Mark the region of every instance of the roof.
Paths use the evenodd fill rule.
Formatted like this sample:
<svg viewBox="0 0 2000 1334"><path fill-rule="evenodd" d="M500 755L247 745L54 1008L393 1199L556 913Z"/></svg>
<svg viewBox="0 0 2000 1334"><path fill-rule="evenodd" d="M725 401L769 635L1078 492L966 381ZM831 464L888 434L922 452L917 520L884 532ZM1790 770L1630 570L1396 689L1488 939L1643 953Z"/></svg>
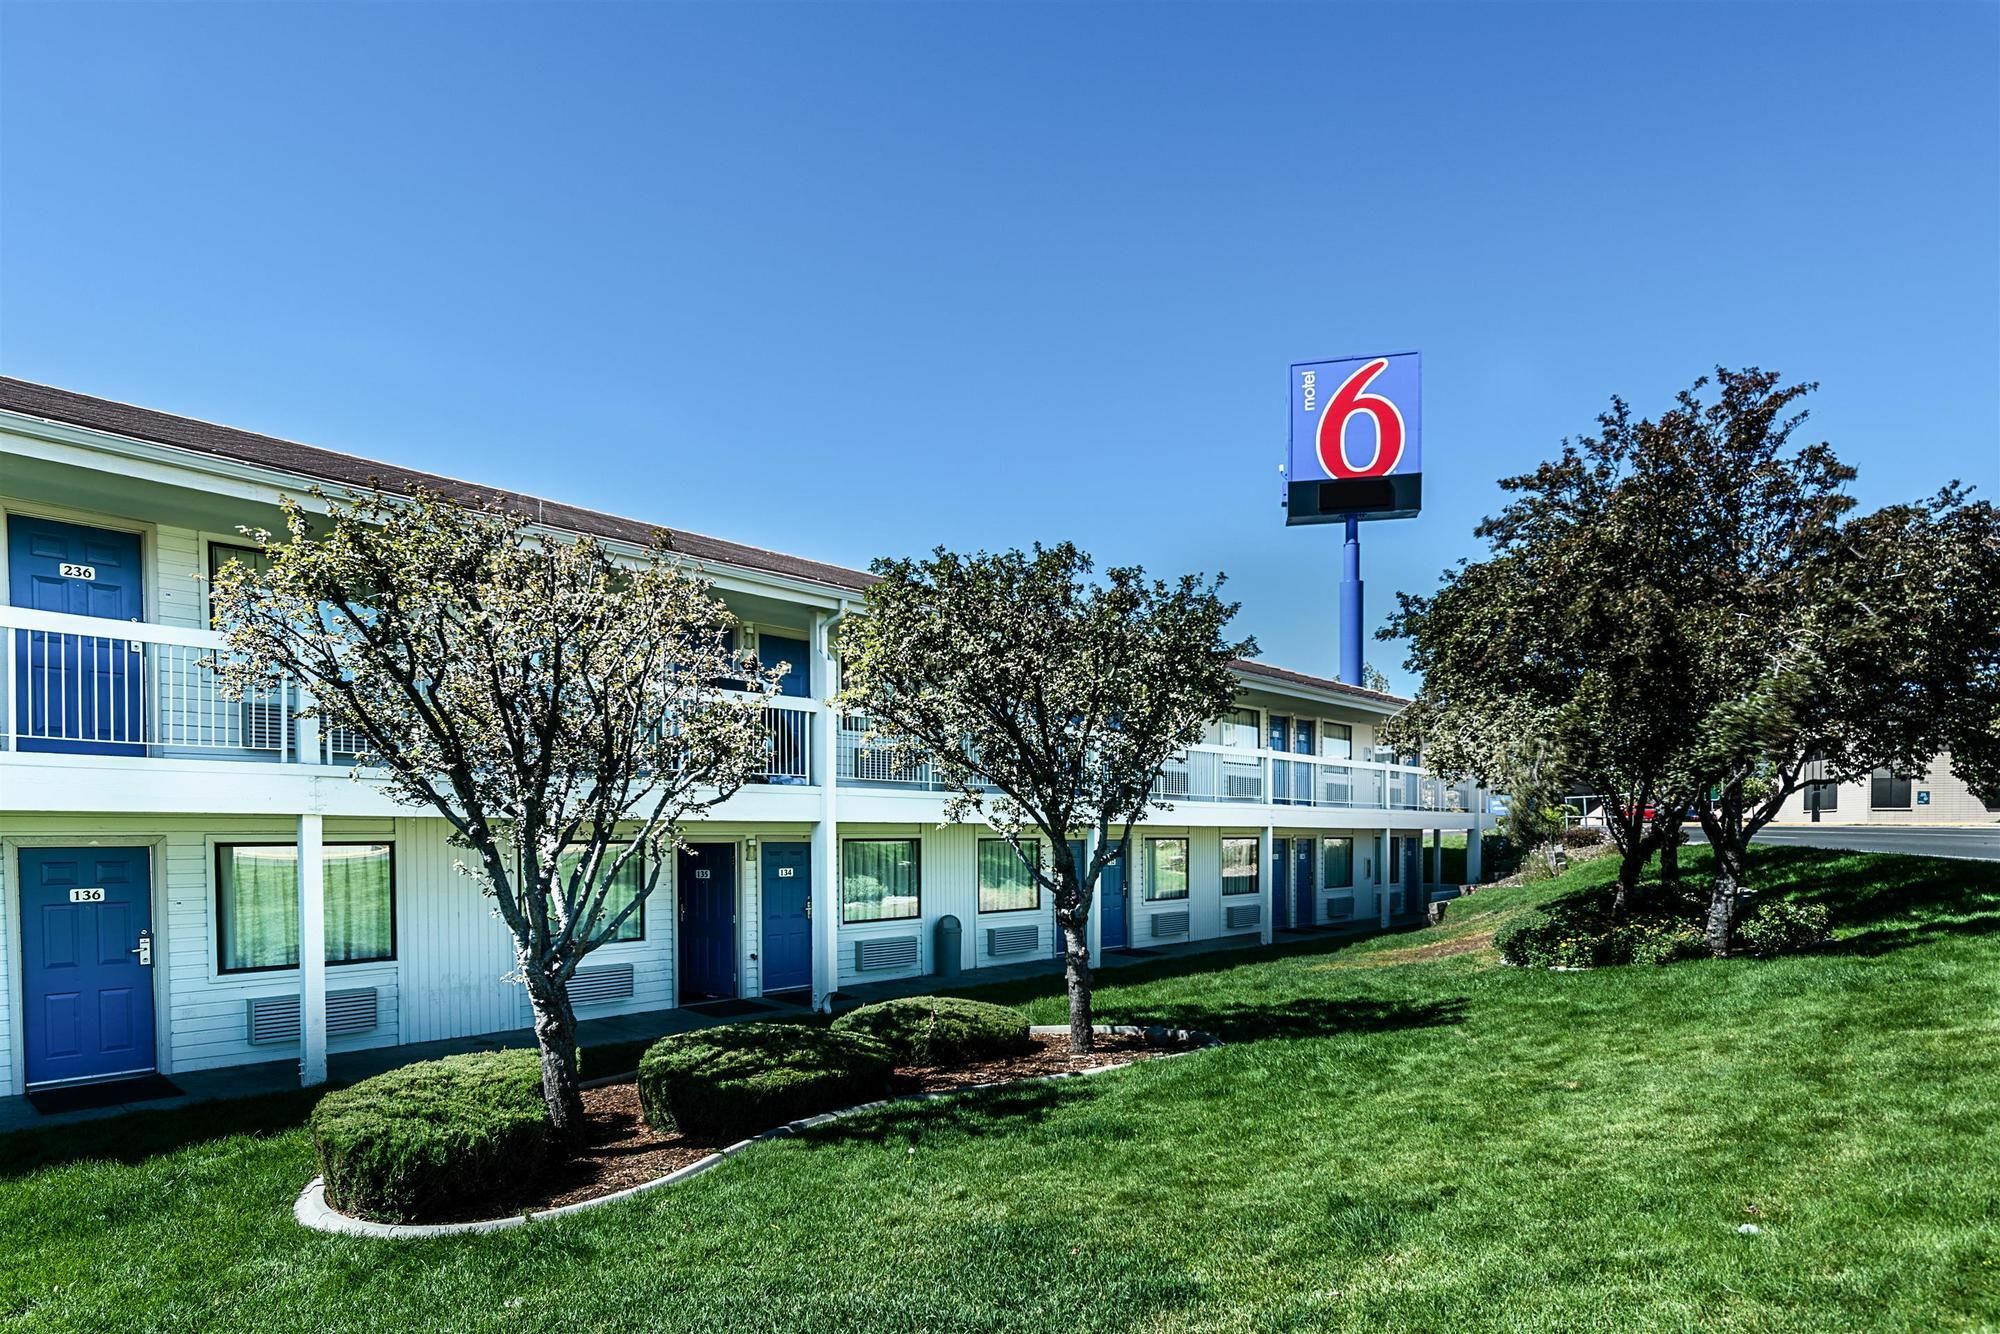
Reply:
<svg viewBox="0 0 2000 1334"><path fill-rule="evenodd" d="M864 591L876 577L861 571L456 479L284 439L0 375L0 410L172 447L343 486L398 491L422 488L452 499L532 513L540 523L557 529L643 545L665 532L674 550L695 559L802 580L846 591ZM1400 697L1248 660L1234 663L1242 674L1395 707L1408 702Z"/></svg>

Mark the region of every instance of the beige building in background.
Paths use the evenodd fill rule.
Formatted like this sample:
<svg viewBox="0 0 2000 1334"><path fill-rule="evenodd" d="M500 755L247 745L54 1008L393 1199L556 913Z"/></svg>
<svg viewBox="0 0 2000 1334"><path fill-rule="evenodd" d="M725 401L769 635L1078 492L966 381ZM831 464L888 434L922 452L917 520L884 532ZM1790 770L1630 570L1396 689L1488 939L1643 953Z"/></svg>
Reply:
<svg viewBox="0 0 2000 1334"><path fill-rule="evenodd" d="M1817 794L1822 824L1912 825L1981 824L2000 823L2000 793L1976 794L1952 771L1949 754L1940 754L1920 774L1902 778L1880 768L1872 776L1847 783L1809 784L1789 799L1773 823L1799 824L1812 822L1812 798Z"/></svg>

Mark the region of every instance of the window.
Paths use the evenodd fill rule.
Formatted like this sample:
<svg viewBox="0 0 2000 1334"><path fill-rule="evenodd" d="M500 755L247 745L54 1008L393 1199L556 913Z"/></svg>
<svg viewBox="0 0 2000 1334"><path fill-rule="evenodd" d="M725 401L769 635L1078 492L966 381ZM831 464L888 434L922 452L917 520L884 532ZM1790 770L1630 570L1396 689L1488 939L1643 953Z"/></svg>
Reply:
<svg viewBox="0 0 2000 1334"><path fill-rule="evenodd" d="M1232 708L1225 711L1215 725L1218 744L1223 746L1256 749L1259 744L1259 718L1256 710L1247 708Z"/></svg>
<svg viewBox="0 0 2000 1334"><path fill-rule="evenodd" d="M599 927L636 899L644 883L644 854L640 851L629 858L606 891ZM609 938L611 943L644 940L644 906L642 902L638 909L622 923L615 934ZM585 850L579 845L565 850L558 858L558 872L566 878L573 873ZM610 845L603 852L600 869L609 867L622 852L622 845Z"/></svg>
<svg viewBox="0 0 2000 1334"><path fill-rule="evenodd" d="M1145 882L1145 898L1150 901L1180 900L1188 898L1188 841L1184 838L1150 838L1146 840Z"/></svg>
<svg viewBox="0 0 2000 1334"><path fill-rule="evenodd" d="M1353 758L1352 727L1331 722L1322 724L1319 749L1319 756L1324 759L1345 760Z"/></svg>
<svg viewBox="0 0 2000 1334"><path fill-rule="evenodd" d="M920 916L920 844L914 839L859 839L843 841L842 908L843 922L854 923L912 919Z"/></svg>
<svg viewBox="0 0 2000 1334"><path fill-rule="evenodd" d="M296 845L218 844L217 859L219 966L224 973L289 968L298 966L300 928ZM341 964L394 959L393 852L388 844L330 844L323 847L326 963Z"/></svg>
<svg viewBox="0 0 2000 1334"><path fill-rule="evenodd" d="M1322 887L1327 889L1350 888L1354 885L1353 868L1354 840L1350 837L1330 837L1322 840Z"/></svg>
<svg viewBox="0 0 2000 1334"><path fill-rule="evenodd" d="M1879 768L1873 771L1871 782L1871 808L1876 809L1906 810L1911 808L1911 779L1903 777L1897 777L1887 768Z"/></svg>
<svg viewBox="0 0 2000 1334"><path fill-rule="evenodd" d="M1002 839L982 839L978 841L979 912L984 913L1010 912L1038 908L1040 899L1040 886L1035 874L1010 844ZM1021 846L1040 864L1041 850L1040 840L1024 839Z"/></svg>
<svg viewBox="0 0 2000 1334"><path fill-rule="evenodd" d="M1292 720L1289 716L1272 714L1269 718L1268 733L1269 744L1268 749L1278 752L1287 752L1290 748Z"/></svg>
<svg viewBox="0 0 2000 1334"><path fill-rule="evenodd" d="M211 542L208 549L208 587L212 589L216 578L224 566L232 562L240 563L260 576L272 567L272 561L258 548ZM210 603L211 623L215 612L212 597Z"/></svg>
<svg viewBox="0 0 2000 1334"><path fill-rule="evenodd" d="M1221 843L1221 882L1223 895L1255 894L1259 888L1259 840L1255 838L1225 837Z"/></svg>
<svg viewBox="0 0 2000 1334"><path fill-rule="evenodd" d="M1805 809L1809 812L1816 810L1823 812L1832 812L1838 809L1839 784L1831 781L1816 781L1805 784Z"/></svg>

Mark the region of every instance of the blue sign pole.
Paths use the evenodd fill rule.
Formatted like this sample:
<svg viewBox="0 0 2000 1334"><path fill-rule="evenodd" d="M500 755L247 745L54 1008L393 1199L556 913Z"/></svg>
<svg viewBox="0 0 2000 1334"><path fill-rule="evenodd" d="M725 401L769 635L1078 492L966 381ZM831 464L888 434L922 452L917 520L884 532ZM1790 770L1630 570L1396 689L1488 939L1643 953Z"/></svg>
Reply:
<svg viewBox="0 0 2000 1334"><path fill-rule="evenodd" d="M1340 590L1341 631L1339 680L1350 685L1361 685L1363 672L1363 588L1360 571L1359 517L1350 513L1345 520L1344 572Z"/></svg>

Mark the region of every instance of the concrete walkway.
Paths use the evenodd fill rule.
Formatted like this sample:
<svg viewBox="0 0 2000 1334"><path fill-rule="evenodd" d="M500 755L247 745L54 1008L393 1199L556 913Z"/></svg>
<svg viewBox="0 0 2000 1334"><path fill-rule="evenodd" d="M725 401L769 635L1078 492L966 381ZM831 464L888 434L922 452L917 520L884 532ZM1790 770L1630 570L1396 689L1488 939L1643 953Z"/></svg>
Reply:
<svg viewBox="0 0 2000 1334"><path fill-rule="evenodd" d="M183 1092L178 1096L54 1114L40 1113L24 1095L0 1097L0 1134L38 1127L56 1126L146 1111L169 1110L207 1101L286 1093L298 1090L299 1067L296 1059L172 1074L167 1077ZM584 1048L652 1041L667 1035L735 1022L809 1013L804 992L742 1001L724 1001L587 1020L579 1024L579 1042ZM463 1053L533 1046L533 1031L526 1028L485 1035L330 1054L329 1085L346 1085L410 1063ZM885 999L1036 978L1059 979L1064 968L1060 960L1045 959L990 967L948 978L931 975L854 986L835 994L835 1008L843 1010ZM1229 952L1248 953L1262 947L1255 938L1229 937L1104 954L1099 973L1175 958ZM1274 944L1297 943L1330 935L1363 934L1376 928L1371 923L1364 926L1276 932Z"/></svg>

